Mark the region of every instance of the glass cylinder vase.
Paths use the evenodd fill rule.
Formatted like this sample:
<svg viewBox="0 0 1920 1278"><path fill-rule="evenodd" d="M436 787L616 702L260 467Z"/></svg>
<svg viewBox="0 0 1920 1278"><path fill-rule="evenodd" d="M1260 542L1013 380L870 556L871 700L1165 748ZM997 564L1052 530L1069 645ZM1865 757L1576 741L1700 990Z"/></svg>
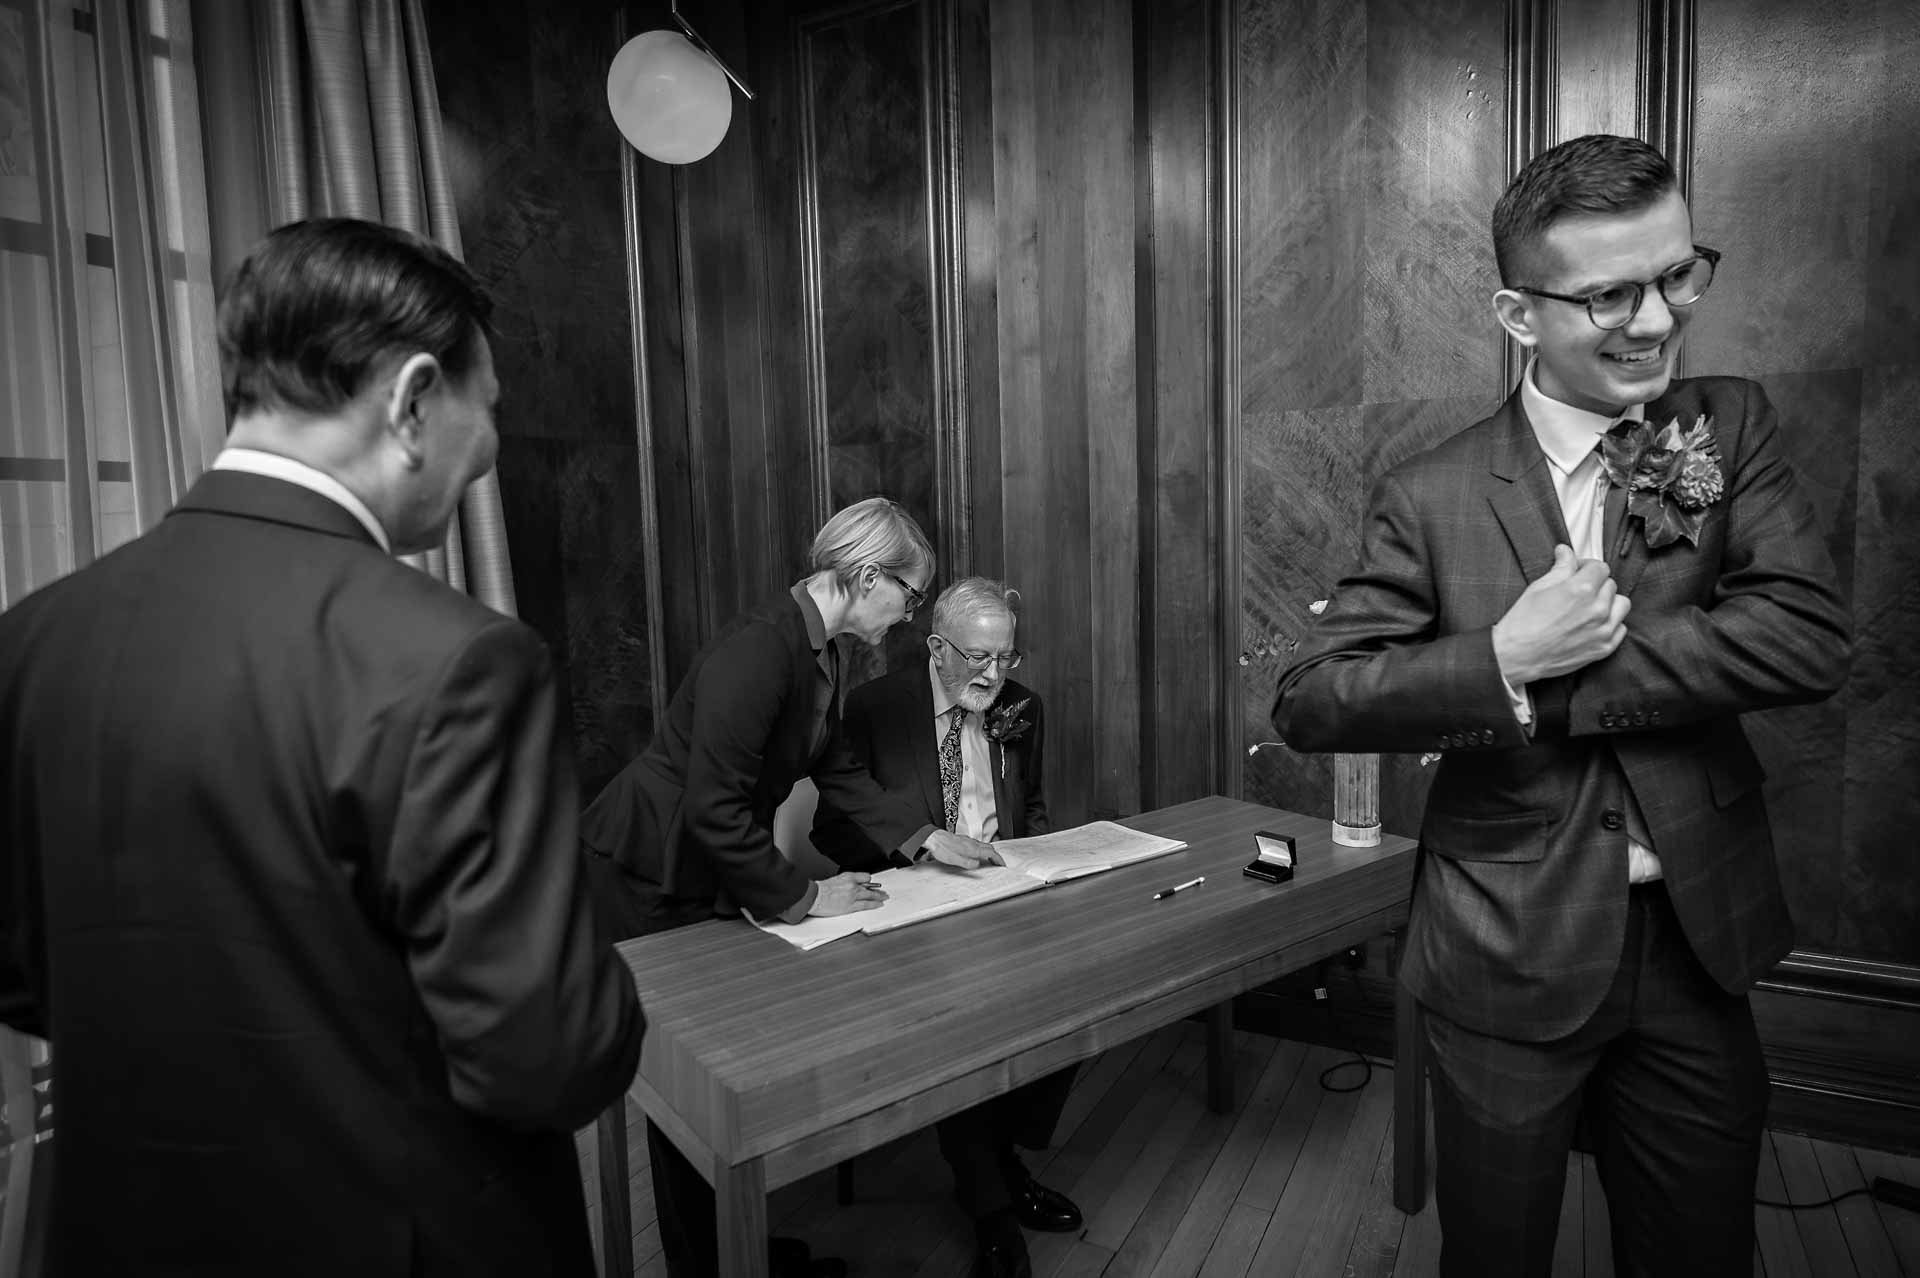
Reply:
<svg viewBox="0 0 1920 1278"><path fill-rule="evenodd" d="M1334 758L1334 801L1331 839L1337 844L1360 847L1378 845L1381 837L1379 810L1379 754L1336 754Z"/></svg>

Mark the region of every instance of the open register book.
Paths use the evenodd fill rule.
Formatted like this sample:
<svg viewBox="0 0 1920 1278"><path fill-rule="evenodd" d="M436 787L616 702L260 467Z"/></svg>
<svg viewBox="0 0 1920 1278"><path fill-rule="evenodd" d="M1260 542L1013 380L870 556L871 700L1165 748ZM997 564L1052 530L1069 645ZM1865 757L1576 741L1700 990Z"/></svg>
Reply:
<svg viewBox="0 0 1920 1278"><path fill-rule="evenodd" d="M1144 833L1106 820L1066 830L993 844L1007 864L966 871L932 863L884 871L874 876L890 898L880 908L837 916L807 918L796 924L752 920L759 928L805 950L857 933L877 934L1072 879L1172 853L1187 846L1184 842Z"/></svg>

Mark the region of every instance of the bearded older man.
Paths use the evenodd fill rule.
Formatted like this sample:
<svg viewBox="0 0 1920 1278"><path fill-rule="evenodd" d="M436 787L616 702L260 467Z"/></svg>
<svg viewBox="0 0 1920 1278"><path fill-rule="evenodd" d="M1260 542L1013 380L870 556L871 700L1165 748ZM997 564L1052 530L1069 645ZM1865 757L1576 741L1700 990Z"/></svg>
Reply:
<svg viewBox="0 0 1920 1278"><path fill-rule="evenodd" d="M927 666L917 663L864 684L848 696L842 727L851 749L882 786L921 807L934 825L982 842L1045 833L1049 827L1042 777L1043 714L1041 700L1007 675L1022 659L1015 642L1017 592L984 577L969 577L946 587L934 605ZM974 1278L1027 1278L1031 1270L1022 1228L1067 1233L1082 1227L1081 1212L1064 1196L1033 1181L1015 1148L1042 1149L1049 1143L1074 1075L1069 1067L939 1123L940 1146L954 1176L956 1198L976 1227ZM880 849L824 797L814 819L813 844L848 870L879 870L910 863L902 853Z"/></svg>

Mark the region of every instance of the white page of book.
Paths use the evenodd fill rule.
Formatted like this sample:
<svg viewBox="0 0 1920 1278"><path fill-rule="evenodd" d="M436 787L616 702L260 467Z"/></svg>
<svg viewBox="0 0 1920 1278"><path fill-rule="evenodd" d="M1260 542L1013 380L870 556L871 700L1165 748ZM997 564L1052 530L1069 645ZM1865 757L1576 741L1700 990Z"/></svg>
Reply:
<svg viewBox="0 0 1920 1278"><path fill-rule="evenodd" d="M1020 839L998 841L993 845L1009 867L1047 882L1057 882L1180 850L1186 846L1183 842L1138 831L1109 821L1097 821L1079 827Z"/></svg>
<svg viewBox="0 0 1920 1278"><path fill-rule="evenodd" d="M874 876L888 894L889 900L878 909L861 913L861 929L871 935L1035 889L1043 882L1012 868L991 865L964 871L933 863L886 870Z"/></svg>

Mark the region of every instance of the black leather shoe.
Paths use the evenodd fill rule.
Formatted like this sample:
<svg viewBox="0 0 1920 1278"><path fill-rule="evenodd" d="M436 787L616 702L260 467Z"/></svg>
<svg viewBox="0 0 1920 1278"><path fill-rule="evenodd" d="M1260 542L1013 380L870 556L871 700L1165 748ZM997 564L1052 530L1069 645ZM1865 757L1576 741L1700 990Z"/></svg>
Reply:
<svg viewBox="0 0 1920 1278"><path fill-rule="evenodd" d="M1044 1232L1074 1232L1083 1227L1082 1213L1074 1203L1064 1195L1029 1179L1023 1187L1014 1193L1014 1212L1021 1225L1028 1229Z"/></svg>
<svg viewBox="0 0 1920 1278"><path fill-rule="evenodd" d="M1032 1278L1032 1266L1019 1225L1009 1212L999 1212L981 1219L976 1225L977 1246L968 1278Z"/></svg>

